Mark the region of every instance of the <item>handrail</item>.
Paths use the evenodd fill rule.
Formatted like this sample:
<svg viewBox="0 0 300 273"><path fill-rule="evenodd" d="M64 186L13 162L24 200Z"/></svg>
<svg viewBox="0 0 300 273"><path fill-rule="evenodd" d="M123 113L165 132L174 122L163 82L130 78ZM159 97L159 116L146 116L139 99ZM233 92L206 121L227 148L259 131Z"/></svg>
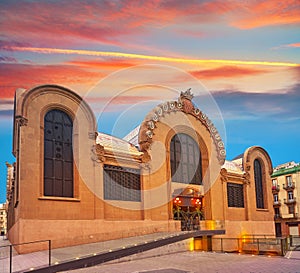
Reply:
<svg viewBox="0 0 300 273"><path fill-rule="evenodd" d="M13 263L13 254L12 256L13 251L13 247L22 245L26 245L38 243L48 242L48 249L49 253L48 258L48 263L50 267L51 265L51 240L36 240L38 241L23 242L25 243L10 244L2 246L0 246L0 248L9 247L9 272L12 273Z"/></svg>

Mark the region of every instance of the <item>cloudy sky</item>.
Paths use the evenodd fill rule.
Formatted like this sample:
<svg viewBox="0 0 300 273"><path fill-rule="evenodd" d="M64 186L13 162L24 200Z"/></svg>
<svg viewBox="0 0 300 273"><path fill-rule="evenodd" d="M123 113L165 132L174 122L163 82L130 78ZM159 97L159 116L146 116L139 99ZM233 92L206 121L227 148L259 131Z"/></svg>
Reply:
<svg viewBox="0 0 300 273"><path fill-rule="evenodd" d="M29 1L1 0L0 5L0 135L1 142L0 163L0 202L5 202L5 183L6 171L5 160L11 163L15 160L11 154L12 132L13 98L16 88L28 88L43 84L57 84L70 88L85 98L91 105L98 117L98 130L122 137L141 122L146 114L157 102L176 98L178 92L191 87L199 107L214 121L226 143L227 159L231 159L253 145L259 145L266 149L270 155L274 166L289 161L300 162L299 144L300 132L300 2L296 0L240 1L236 0L186 1L179 0L119 1L66 1ZM127 121L118 123L121 115Z"/></svg>

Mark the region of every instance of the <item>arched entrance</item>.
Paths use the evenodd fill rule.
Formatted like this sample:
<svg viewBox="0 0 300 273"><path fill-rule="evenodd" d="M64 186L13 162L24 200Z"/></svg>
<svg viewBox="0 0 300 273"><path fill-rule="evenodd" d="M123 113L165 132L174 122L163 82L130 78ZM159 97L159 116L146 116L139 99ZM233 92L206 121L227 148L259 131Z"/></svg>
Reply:
<svg viewBox="0 0 300 273"><path fill-rule="evenodd" d="M183 189L178 189L174 190L173 195L173 220L181 220L181 228L184 232L184 230L200 230L200 221L205 219L204 214L203 207L204 197L199 190L190 187Z"/></svg>

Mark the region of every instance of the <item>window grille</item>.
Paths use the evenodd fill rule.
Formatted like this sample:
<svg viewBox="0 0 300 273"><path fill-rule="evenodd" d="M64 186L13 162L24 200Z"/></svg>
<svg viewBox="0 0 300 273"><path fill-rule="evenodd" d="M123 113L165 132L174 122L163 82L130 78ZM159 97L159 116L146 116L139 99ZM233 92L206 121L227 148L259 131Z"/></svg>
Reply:
<svg viewBox="0 0 300 273"><path fill-rule="evenodd" d="M202 172L201 153L198 144L189 136L185 134L176 134L172 139L170 145L170 159L171 169L172 181L181 183L190 184L202 185Z"/></svg>
<svg viewBox="0 0 300 273"><path fill-rule="evenodd" d="M255 181L256 199L256 204L257 208L264 208L264 195L263 186L262 167L260 161L257 159L255 159L254 162L254 173Z"/></svg>
<svg viewBox="0 0 300 273"><path fill-rule="evenodd" d="M109 200L115 200L132 201L141 202L141 190L140 173L140 169L127 168L118 166L108 165L104 165L104 199Z"/></svg>
<svg viewBox="0 0 300 273"><path fill-rule="evenodd" d="M58 110L51 110L44 117L44 196L73 197L73 158L72 141L73 123L70 117L65 112Z"/></svg>
<svg viewBox="0 0 300 273"><path fill-rule="evenodd" d="M227 183L227 193L228 207L235 207L244 208L244 198L243 185L241 184L231 183Z"/></svg>

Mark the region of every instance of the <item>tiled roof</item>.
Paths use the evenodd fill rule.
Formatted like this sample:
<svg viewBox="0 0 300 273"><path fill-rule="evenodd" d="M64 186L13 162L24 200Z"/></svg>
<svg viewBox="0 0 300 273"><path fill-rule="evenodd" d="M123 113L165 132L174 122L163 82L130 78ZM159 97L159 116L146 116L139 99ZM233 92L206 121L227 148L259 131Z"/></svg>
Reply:
<svg viewBox="0 0 300 273"><path fill-rule="evenodd" d="M113 136L102 133L98 133L96 140L96 143L101 145L104 146L105 150L108 150L117 153L126 153L130 155L141 155L142 153L131 143L123 139L118 138Z"/></svg>

